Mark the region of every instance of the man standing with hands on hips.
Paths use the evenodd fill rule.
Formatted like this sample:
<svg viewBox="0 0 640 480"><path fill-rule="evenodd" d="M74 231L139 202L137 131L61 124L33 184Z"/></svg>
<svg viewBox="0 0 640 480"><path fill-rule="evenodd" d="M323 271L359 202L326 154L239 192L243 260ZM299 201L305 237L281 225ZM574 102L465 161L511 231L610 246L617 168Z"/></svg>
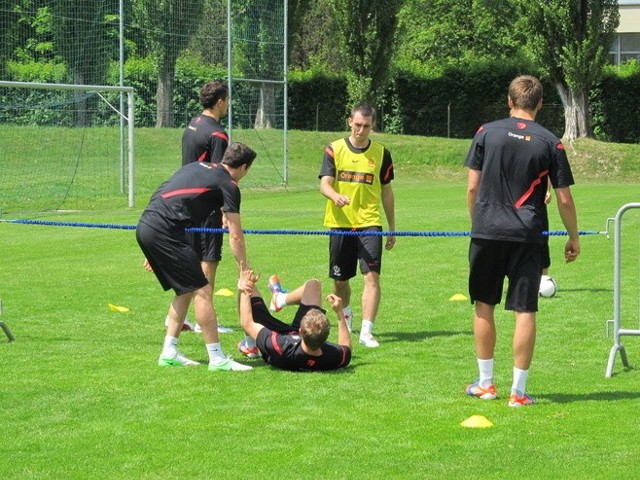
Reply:
<svg viewBox="0 0 640 480"><path fill-rule="evenodd" d="M362 326L360 332L360 343L371 348L380 346L372 334L381 296L380 278L382 251L382 227L380 207L381 202L391 234L386 239L385 249L390 250L395 246L395 214L394 195L390 182L395 178L391 153L382 145L368 138L376 121L376 112L370 105L360 104L353 109L348 119L350 133L348 137L334 141L326 147L320 174L320 191L327 199L323 224L330 229L330 276L334 281L333 293L343 300L345 318L350 331L352 326L351 293L350 279L355 276L358 263L364 280L362 299Z"/></svg>

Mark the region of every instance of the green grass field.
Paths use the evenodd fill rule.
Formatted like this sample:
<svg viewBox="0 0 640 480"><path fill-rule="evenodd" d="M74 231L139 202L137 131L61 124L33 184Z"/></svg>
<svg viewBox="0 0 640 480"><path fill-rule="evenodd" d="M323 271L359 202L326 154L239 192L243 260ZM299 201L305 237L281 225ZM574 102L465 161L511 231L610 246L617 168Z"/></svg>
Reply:
<svg viewBox="0 0 640 480"><path fill-rule="evenodd" d="M454 293L466 293L468 237L400 237L394 250L385 254L382 279L383 296L376 332L382 347L370 350L355 344L353 364L345 371L321 374L298 374L274 370L255 359L253 372L210 373L205 367L164 369L155 366L164 334L163 321L172 293L163 293L153 276L141 267L142 258L131 230L36 226L0 222L0 297L3 307L1 316L17 339L9 344L0 330L0 452L0 479L138 479L179 478L261 479L458 478L473 476L504 478L634 478L640 466L638 440L640 387L638 370L624 370L618 357L612 379L603 376L613 339L604 333L613 306L613 240L602 234L584 236L581 257L573 264L562 263L563 237L551 237L552 273L560 288L556 297L541 300L536 353L527 389L539 402L530 408L512 409L506 406L511 381L512 315L498 307L497 401L485 402L465 396L462 388L476 377L470 303L449 300ZM395 155L397 224L400 231L466 231L469 227L465 205L466 173L461 164L470 141L379 135ZM287 186L244 188L243 221L245 229L322 230L323 199L317 191L317 176L323 146L339 133L291 132L291 183ZM624 203L639 201L640 146L580 141L569 149L578 184L572 189L577 204L581 230L601 231ZM109 209L36 216L44 220L134 225L151 192L176 168L180 131L143 129L137 136L137 208L129 210L114 201ZM252 234L247 237L250 262L264 277L277 272L285 286L293 286L311 277L319 278L328 291L326 235L268 235ZM623 314L629 329L640 323L640 211L634 210L625 222ZM184 333L180 347L190 357L206 362L206 353L199 334ZM227 249L215 288L234 288L236 277L235 265ZM238 325L234 298L215 297L221 324ZM459 424L472 415L484 415L495 426L472 430ZM636 337L623 338L631 364L640 362L640 343ZM221 334L224 351L239 358L235 348L241 333ZM129 313L111 311L107 304L129 307ZM353 281L354 298L360 298L361 280ZM552 207L551 229L562 227Z"/></svg>

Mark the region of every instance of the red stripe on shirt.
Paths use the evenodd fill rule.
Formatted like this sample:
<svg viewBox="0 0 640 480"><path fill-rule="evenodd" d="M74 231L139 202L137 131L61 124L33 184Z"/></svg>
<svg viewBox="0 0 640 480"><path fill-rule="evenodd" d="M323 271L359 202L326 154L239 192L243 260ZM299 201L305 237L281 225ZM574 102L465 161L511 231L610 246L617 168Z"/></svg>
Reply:
<svg viewBox="0 0 640 480"><path fill-rule="evenodd" d="M332 158L334 158L334 153L333 149L330 146L325 148L325 153L329 155Z"/></svg>
<svg viewBox="0 0 640 480"><path fill-rule="evenodd" d="M217 131L212 133L212 136L215 136L220 138L228 142L228 135L223 132Z"/></svg>
<svg viewBox="0 0 640 480"><path fill-rule="evenodd" d="M342 358L339 366L344 366L346 362L347 350L344 346L341 346L342 354Z"/></svg>
<svg viewBox="0 0 640 480"><path fill-rule="evenodd" d="M169 198L180 195L198 194L205 193L212 190L209 188L187 188L185 189L179 189L168 192L161 195L162 198Z"/></svg>
<svg viewBox="0 0 640 480"><path fill-rule="evenodd" d="M383 175L383 180L387 180L390 178L391 172L393 169L393 165L389 165L389 166L386 171Z"/></svg>
<svg viewBox="0 0 640 480"><path fill-rule="evenodd" d="M538 177L531 184L527 190L518 200L515 204L515 208L521 208L524 203L529 199L533 192L536 186L537 186L542 182L542 178L548 174L548 169L547 171L541 172Z"/></svg>
<svg viewBox="0 0 640 480"><path fill-rule="evenodd" d="M274 349L278 355L282 356L283 352L280 346L277 341L278 335L277 331L276 333L274 330L271 334L271 339Z"/></svg>

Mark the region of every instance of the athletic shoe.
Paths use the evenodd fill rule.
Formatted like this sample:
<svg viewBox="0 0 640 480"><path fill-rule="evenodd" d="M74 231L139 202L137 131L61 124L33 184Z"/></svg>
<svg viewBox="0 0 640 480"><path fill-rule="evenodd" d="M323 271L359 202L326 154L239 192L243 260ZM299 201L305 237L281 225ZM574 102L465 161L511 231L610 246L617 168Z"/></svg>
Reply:
<svg viewBox="0 0 640 480"><path fill-rule="evenodd" d="M193 366L198 365L201 363L189 359L180 353L176 351L174 355L170 356L165 356L161 354L158 360L158 366Z"/></svg>
<svg viewBox="0 0 640 480"><path fill-rule="evenodd" d="M229 358L225 358L214 363L210 362L208 369L211 371L247 371L252 369L253 367L236 362Z"/></svg>
<svg viewBox="0 0 640 480"><path fill-rule="evenodd" d="M260 358L260 352L257 346L253 347L248 347L246 339L244 339L238 343L238 351L247 357L251 359Z"/></svg>
<svg viewBox="0 0 640 480"><path fill-rule="evenodd" d="M508 405L510 407L520 407L534 404L535 400L533 398L526 394L520 397L515 394L511 394L510 399Z"/></svg>
<svg viewBox="0 0 640 480"><path fill-rule="evenodd" d="M359 339L360 343L369 348L374 348L379 347L379 344L375 339L372 334L361 334Z"/></svg>
<svg viewBox="0 0 640 480"><path fill-rule="evenodd" d="M494 385L490 385L487 387L481 387L479 384L479 380L477 380L472 384L468 385L465 389L465 393L468 395L479 398L485 400L494 400L497 396L496 389Z"/></svg>
<svg viewBox="0 0 640 480"><path fill-rule="evenodd" d="M277 275L271 275L268 281L268 287L272 295L269 308L271 311L278 312L283 309L282 307L278 307L275 300L278 293L282 293L283 291L280 281Z"/></svg>
<svg viewBox="0 0 640 480"><path fill-rule="evenodd" d="M219 323L217 329L218 333L231 333L235 331L231 328L222 326ZM197 323L196 322L192 330L196 333L202 333L202 330L199 324Z"/></svg>

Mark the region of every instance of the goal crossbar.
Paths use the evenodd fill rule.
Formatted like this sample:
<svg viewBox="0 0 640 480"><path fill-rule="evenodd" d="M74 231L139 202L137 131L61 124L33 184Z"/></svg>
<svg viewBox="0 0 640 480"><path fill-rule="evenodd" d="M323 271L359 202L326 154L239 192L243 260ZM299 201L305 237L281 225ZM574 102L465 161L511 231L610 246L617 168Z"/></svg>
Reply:
<svg viewBox="0 0 640 480"><path fill-rule="evenodd" d="M18 88L48 90L71 90L91 92L118 92L127 94L127 114L118 110L110 104L108 104L110 108L114 109L127 123L128 133L128 169L128 207L133 209L135 202L134 173L134 87L126 86L88 85L64 84L58 84L31 82L0 81L0 88ZM121 165L121 174L124 179L124 165ZM104 97L99 95L104 101Z"/></svg>

